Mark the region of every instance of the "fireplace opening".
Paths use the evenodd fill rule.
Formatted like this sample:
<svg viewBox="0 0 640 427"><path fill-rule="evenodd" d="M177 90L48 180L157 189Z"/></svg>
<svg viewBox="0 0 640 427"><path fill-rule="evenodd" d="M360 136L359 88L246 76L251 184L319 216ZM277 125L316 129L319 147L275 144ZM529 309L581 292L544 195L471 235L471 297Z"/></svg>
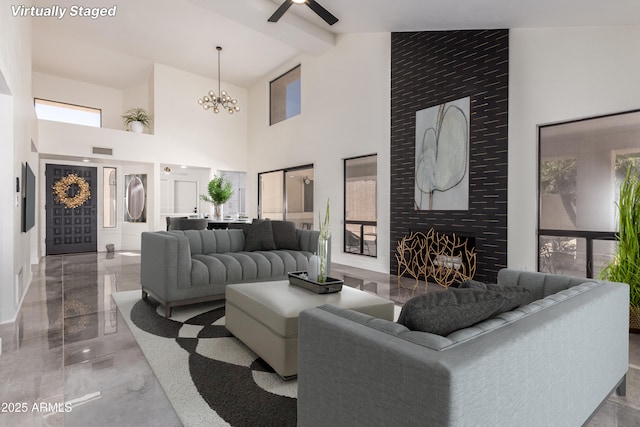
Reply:
<svg viewBox="0 0 640 427"><path fill-rule="evenodd" d="M427 231L415 231L404 237L398 243L395 254L398 265L398 286L401 287L401 278L405 276L413 277L415 281L416 288L422 278L427 284L430 280L446 288L452 285L474 278L476 270L476 260L475 237L454 232L438 231L432 228Z"/></svg>

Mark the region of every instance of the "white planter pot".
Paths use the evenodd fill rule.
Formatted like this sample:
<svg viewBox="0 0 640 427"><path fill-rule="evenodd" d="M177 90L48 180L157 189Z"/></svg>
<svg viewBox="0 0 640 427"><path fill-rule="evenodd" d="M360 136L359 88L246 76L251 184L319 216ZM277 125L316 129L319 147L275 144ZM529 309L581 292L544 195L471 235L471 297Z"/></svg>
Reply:
<svg viewBox="0 0 640 427"><path fill-rule="evenodd" d="M133 132L136 133L142 133L144 129L144 125L139 121L134 121L130 123L130 127Z"/></svg>

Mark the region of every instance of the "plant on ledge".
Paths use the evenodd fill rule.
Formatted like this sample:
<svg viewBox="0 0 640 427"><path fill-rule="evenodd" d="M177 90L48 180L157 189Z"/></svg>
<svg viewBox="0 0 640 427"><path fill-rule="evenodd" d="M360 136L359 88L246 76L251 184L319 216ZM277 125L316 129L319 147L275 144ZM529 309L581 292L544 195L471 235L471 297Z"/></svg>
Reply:
<svg viewBox="0 0 640 427"><path fill-rule="evenodd" d="M124 121L125 127L131 127L131 130L137 133L141 133L144 127L148 127L151 120L151 116L142 108L134 108L127 111L122 117Z"/></svg>
<svg viewBox="0 0 640 427"><path fill-rule="evenodd" d="M215 175L208 185L208 195L200 195L200 199L206 202L212 203L214 206L214 216L216 220L222 220L223 218L222 205L230 199L234 192L233 193L232 183L223 175Z"/></svg>
<svg viewBox="0 0 640 427"><path fill-rule="evenodd" d="M632 170L632 165L628 166L625 178L620 187L619 200L617 204L619 221L619 229L617 235L617 244L612 261L606 265L600 275L602 279L630 284L630 329L640 329L640 172Z"/></svg>

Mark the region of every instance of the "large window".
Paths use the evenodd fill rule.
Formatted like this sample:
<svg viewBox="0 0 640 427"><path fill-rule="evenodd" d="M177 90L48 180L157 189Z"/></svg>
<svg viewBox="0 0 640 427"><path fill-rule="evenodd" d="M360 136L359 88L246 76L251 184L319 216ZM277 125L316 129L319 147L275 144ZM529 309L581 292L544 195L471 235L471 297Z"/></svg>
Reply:
<svg viewBox="0 0 640 427"><path fill-rule="evenodd" d="M101 127L101 110L99 109L52 101L35 98L34 102L36 114L39 119L97 127Z"/></svg>
<svg viewBox="0 0 640 427"><path fill-rule="evenodd" d="M585 277L597 277L605 263L610 260L615 246L615 233L617 229L616 204L619 188L629 165L640 167L640 111L636 111L539 127L539 227L538 234L539 254L538 271Z"/></svg>
<svg viewBox="0 0 640 427"><path fill-rule="evenodd" d="M312 229L314 221L314 209L313 205L314 191L314 170L312 165L277 170L258 174L259 182L259 217L265 219L293 221L298 229Z"/></svg>
<svg viewBox="0 0 640 427"><path fill-rule="evenodd" d="M345 205L344 252L375 257L377 256L377 154L359 157L344 159L344 189Z"/></svg>
<svg viewBox="0 0 640 427"><path fill-rule="evenodd" d="M300 114L301 112L301 67L298 66L270 82L270 125L272 125Z"/></svg>

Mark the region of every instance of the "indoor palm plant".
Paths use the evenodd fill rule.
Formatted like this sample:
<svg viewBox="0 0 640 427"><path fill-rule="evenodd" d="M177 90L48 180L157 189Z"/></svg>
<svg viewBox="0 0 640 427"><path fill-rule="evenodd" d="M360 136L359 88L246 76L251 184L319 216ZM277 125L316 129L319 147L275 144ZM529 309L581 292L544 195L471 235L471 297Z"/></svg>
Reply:
<svg viewBox="0 0 640 427"><path fill-rule="evenodd" d="M619 199L617 203L619 222L619 229L617 235L617 245L612 261L607 264L599 276L607 280L626 283L630 285L630 328L640 330L640 172L634 169L629 164L625 178L620 187Z"/></svg>
<svg viewBox="0 0 640 427"><path fill-rule="evenodd" d="M127 111L122 117L124 121L125 127L130 127L131 130L136 133L142 133L144 127L148 127L151 120L151 116L142 108L134 108Z"/></svg>
<svg viewBox="0 0 640 427"><path fill-rule="evenodd" d="M223 220L223 212L222 205L228 201L234 193L233 190L232 183L223 175L215 175L208 185L208 195L200 195L200 199L213 204L214 206L214 218L217 220Z"/></svg>

